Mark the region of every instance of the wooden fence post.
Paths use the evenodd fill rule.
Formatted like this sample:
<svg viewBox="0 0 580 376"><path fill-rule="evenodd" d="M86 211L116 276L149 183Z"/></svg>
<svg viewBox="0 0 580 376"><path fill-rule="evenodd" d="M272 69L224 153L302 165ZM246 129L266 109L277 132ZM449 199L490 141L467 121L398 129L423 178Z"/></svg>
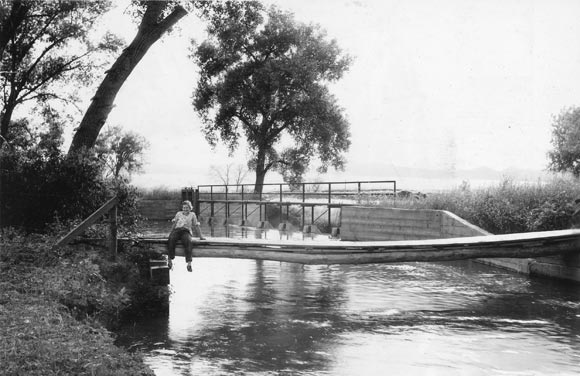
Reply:
<svg viewBox="0 0 580 376"><path fill-rule="evenodd" d="M117 257L117 228L118 224L117 219L117 207L116 205L108 212L109 226L109 254L112 261L115 261Z"/></svg>
<svg viewBox="0 0 580 376"><path fill-rule="evenodd" d="M67 244L75 237L82 233L90 226L105 215L112 212L114 207L115 229L115 250L116 248L116 206L118 203L118 198L114 197L108 201L96 211L92 214L80 224L57 242L52 248L63 246Z"/></svg>

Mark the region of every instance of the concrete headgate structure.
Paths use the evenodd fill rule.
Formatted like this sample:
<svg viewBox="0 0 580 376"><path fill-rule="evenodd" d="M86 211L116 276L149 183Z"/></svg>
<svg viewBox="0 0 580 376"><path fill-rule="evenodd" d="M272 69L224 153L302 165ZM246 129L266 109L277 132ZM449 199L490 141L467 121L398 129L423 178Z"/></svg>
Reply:
<svg viewBox="0 0 580 376"><path fill-rule="evenodd" d="M450 212L441 210L426 210L352 206L342 208L340 231L342 240L357 241L410 240L465 237L487 235L491 234ZM515 258L503 258L477 259L477 261L490 265L530 275L534 275L580 282L580 254L570 254L523 259Z"/></svg>

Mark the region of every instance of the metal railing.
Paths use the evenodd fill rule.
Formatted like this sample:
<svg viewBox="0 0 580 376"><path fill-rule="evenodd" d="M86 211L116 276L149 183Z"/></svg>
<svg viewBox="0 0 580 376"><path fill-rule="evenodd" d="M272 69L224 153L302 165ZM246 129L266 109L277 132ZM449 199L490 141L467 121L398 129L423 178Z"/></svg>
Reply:
<svg viewBox="0 0 580 376"><path fill-rule="evenodd" d="M208 217L213 218L222 211L227 223L239 211L243 226L247 224L248 217L259 210L259 222L268 221L268 207L278 207L278 215L279 223L287 223L290 219L290 206L299 206L301 210L301 227L307 224L306 213L310 212L310 225L315 225L323 216L327 216L328 227L331 228L333 209L340 210L346 206L360 205L362 199L375 196L396 198L397 187L395 180L379 180L375 181L316 182L295 183L291 185L284 183L264 184L261 192L255 193L253 184L243 184L229 185L225 184L211 185L200 185L196 188L183 188L182 195L184 199L190 199L194 204L196 213L201 217ZM325 208L323 212L316 215L315 208ZM286 212L284 221L284 207Z"/></svg>

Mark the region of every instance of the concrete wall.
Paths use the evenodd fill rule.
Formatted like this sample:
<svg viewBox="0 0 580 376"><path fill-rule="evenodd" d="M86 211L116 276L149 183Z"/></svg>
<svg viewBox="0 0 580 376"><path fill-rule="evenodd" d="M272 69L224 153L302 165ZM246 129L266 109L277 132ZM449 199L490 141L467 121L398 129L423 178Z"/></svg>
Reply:
<svg viewBox="0 0 580 376"><path fill-rule="evenodd" d="M441 237L441 221L442 213L438 211L426 210L388 209L375 207L343 207L342 211L340 227L341 239L346 240L400 240L423 239L437 238Z"/></svg>
<svg viewBox="0 0 580 376"><path fill-rule="evenodd" d="M340 230L342 240L411 240L485 235L490 234L450 212L437 210L418 210L391 208L369 207L343 207L342 212Z"/></svg>
<svg viewBox="0 0 580 376"><path fill-rule="evenodd" d="M357 241L371 240L411 240L435 238L446 238L485 235L491 234L448 211L430 210L416 210L389 208L367 207L343 207L340 230L341 234L341 239ZM529 259L500 258L478 259L477 261L490 265L526 274L570 280L580 282L580 255L567 255Z"/></svg>

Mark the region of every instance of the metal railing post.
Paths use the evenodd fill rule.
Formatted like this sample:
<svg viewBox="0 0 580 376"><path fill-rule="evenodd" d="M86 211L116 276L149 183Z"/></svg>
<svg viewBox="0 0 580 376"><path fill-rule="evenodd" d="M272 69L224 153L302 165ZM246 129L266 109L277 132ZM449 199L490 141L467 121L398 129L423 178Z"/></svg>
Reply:
<svg viewBox="0 0 580 376"><path fill-rule="evenodd" d="M199 188L197 188L193 190L192 195L193 207L194 205L194 211L199 218L200 214L200 210L199 193Z"/></svg>
<svg viewBox="0 0 580 376"><path fill-rule="evenodd" d="M211 205L210 203L211 209L211 216L213 219L214 215L214 210L213 193L213 185L211 185L210 188L210 199Z"/></svg>
<svg viewBox="0 0 580 376"><path fill-rule="evenodd" d="M228 193L228 187L229 186L225 185L225 194L226 208L225 212L226 216L226 222L229 218L229 210Z"/></svg>
<svg viewBox="0 0 580 376"><path fill-rule="evenodd" d="M282 223L283 223L282 218L283 220L283 210L282 201L280 201L279 208L279 222Z"/></svg>
<svg viewBox="0 0 580 376"><path fill-rule="evenodd" d="M305 223L305 183L302 183L302 225L302 229L304 229Z"/></svg>
<svg viewBox="0 0 580 376"><path fill-rule="evenodd" d="M242 209L241 207L242 213L242 220L247 220L247 205L246 208L246 215L244 215L244 186L242 183L241 188L241 203Z"/></svg>
<svg viewBox="0 0 580 376"><path fill-rule="evenodd" d="M279 208L280 210L279 219L280 223L282 223L283 215L283 209L282 205L283 197L283 188L282 184L279 184L280 198L280 204Z"/></svg>
<svg viewBox="0 0 580 376"><path fill-rule="evenodd" d="M330 207L331 201L332 193L331 189L332 183L329 183L328 186L328 223L329 229L331 226L331 205Z"/></svg>

